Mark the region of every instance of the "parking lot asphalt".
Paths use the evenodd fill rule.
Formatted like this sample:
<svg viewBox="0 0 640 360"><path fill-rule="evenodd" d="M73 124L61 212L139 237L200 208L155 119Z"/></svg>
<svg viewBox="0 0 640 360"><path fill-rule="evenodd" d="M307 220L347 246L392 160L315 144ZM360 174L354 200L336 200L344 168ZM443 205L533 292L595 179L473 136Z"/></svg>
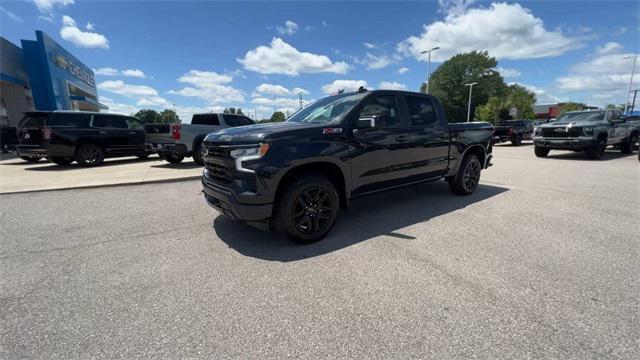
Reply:
<svg viewBox="0 0 640 360"><path fill-rule="evenodd" d="M580 153L554 152L547 159L534 158L532 145L517 147L499 145L494 148L494 166L483 173L479 189L469 197L453 196L443 181L386 192L355 200L325 240L308 246L295 245L275 234L262 232L225 219L203 202L198 180L162 184L1 195L0 298L0 358L65 358L76 359L99 358L445 358L638 358L640 326L640 169L637 157L609 150L601 161L589 161Z"/></svg>
<svg viewBox="0 0 640 360"><path fill-rule="evenodd" d="M0 193L13 193L110 186L126 184L141 184L163 182L198 178L203 170L189 158L178 164L172 164L160 159L155 154L146 159L139 159L135 157L113 158L107 159L100 167L82 167L75 163L68 166L61 166L42 160L36 163L30 163L15 157L0 161Z"/></svg>

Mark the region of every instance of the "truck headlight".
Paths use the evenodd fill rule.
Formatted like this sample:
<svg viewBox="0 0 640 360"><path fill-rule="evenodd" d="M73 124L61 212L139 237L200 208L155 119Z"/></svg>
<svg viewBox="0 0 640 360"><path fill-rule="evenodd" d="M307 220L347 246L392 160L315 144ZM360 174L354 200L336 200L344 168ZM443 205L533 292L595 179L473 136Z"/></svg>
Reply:
<svg viewBox="0 0 640 360"><path fill-rule="evenodd" d="M540 136L542 135L542 131L541 129L536 127L534 130L534 135L536 136Z"/></svg>
<svg viewBox="0 0 640 360"><path fill-rule="evenodd" d="M584 134L585 135L589 136L593 135L593 127L583 127L582 130Z"/></svg>
<svg viewBox="0 0 640 360"><path fill-rule="evenodd" d="M237 171L250 172L254 172L253 170L244 168L242 163L245 161L255 160L261 158L268 152L269 148L269 144L264 143L256 146L235 149L230 151L230 155L235 161Z"/></svg>

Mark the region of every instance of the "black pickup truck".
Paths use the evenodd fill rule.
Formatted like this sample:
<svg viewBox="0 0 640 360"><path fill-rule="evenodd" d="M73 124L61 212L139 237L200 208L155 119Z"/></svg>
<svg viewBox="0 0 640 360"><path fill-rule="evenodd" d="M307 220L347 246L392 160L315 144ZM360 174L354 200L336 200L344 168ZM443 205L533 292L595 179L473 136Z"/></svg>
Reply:
<svg viewBox="0 0 640 360"><path fill-rule="evenodd" d="M319 239L328 233L335 221L340 208L346 209L352 198L378 191L414 183L445 179L455 194L469 195L477 188L481 171L490 165L493 125L486 123L469 123L449 124L439 101L435 97L418 93L386 90L360 91L353 93L340 94L323 98L300 110L283 123L261 124L226 129L206 136L203 145L203 156L205 167L202 178L204 197L209 204L228 217L264 229L270 226L281 230L291 239L300 243L308 243Z"/></svg>
<svg viewBox="0 0 640 360"><path fill-rule="evenodd" d="M515 146L519 146L523 140L531 140L533 135L533 129L534 129L532 121L528 120L512 120L508 121L502 121L495 126L494 139L494 143L498 143L510 141Z"/></svg>

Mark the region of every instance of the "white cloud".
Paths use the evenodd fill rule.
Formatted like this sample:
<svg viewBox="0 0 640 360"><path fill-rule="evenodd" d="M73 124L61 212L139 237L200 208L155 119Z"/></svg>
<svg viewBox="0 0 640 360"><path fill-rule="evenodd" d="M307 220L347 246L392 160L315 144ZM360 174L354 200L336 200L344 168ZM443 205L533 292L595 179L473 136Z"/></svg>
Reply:
<svg viewBox="0 0 640 360"><path fill-rule="evenodd" d="M138 98L158 96L158 92L154 88L144 85L135 85L127 84L120 80L109 80L98 84L99 89L121 95L126 97L133 98Z"/></svg>
<svg viewBox="0 0 640 360"><path fill-rule="evenodd" d="M409 71L410 69L406 67L403 67L399 68L397 72L402 75L403 74Z"/></svg>
<svg viewBox="0 0 640 360"><path fill-rule="evenodd" d="M106 112L111 113L116 113L129 115L134 114L140 109L134 105L128 104L120 103L110 98L101 96L98 98L100 102L108 107L108 111L107 109Z"/></svg>
<svg viewBox="0 0 640 360"><path fill-rule="evenodd" d="M568 101L568 98L564 97L559 97L551 94L545 89L538 87L526 84L518 83L518 85L522 86L531 91L536 95L536 104L544 104L564 102ZM508 85L514 84L513 82Z"/></svg>
<svg viewBox="0 0 640 360"><path fill-rule="evenodd" d="M85 26L86 30L93 31L95 30L95 27L93 23L89 22L87 22L87 24Z"/></svg>
<svg viewBox="0 0 640 360"><path fill-rule="evenodd" d="M138 69L125 69L127 70L122 70L122 74L125 76L130 77L142 78L146 78L146 76L143 71L142 71Z"/></svg>
<svg viewBox="0 0 640 360"><path fill-rule="evenodd" d="M517 59L538 58L561 55L567 51L580 47L582 43L576 38L571 38L566 36L559 30L550 31L545 28L542 20L536 17L527 9L518 4L493 3L487 8L477 8L467 9L468 1L446 1L453 4L447 11L447 15L444 20L425 25L423 33L418 36L411 36L397 45L397 50L405 56L412 56L418 60L427 61L427 54L420 54L424 50L438 46L442 49L432 52L432 60L443 61L458 53L480 50L487 50L491 56L501 59Z"/></svg>
<svg viewBox="0 0 640 360"><path fill-rule="evenodd" d="M392 62L386 55L377 56L367 52L364 59L358 62L366 65L368 70L380 69L387 66Z"/></svg>
<svg viewBox="0 0 640 360"><path fill-rule="evenodd" d="M287 20L284 27L278 26L276 28L278 32L282 35L292 35L298 30L298 26L295 22L288 20Z"/></svg>
<svg viewBox="0 0 640 360"><path fill-rule="evenodd" d="M33 0L33 1L39 10L43 13L50 13L52 12L54 7L64 7L68 5L74 4L74 0Z"/></svg>
<svg viewBox="0 0 640 360"><path fill-rule="evenodd" d="M177 79L179 82L192 85L183 88L179 90L172 90L168 93L179 95L186 97L195 97L206 101L211 104L218 103L240 103L244 102L244 96L241 91L225 84L232 81L232 76L220 74L210 71L191 70Z"/></svg>
<svg viewBox="0 0 640 360"><path fill-rule="evenodd" d="M117 76L119 73L120 72L116 69L108 67L104 67L102 68L94 69L94 73L97 75L108 76Z"/></svg>
<svg viewBox="0 0 640 360"><path fill-rule="evenodd" d="M305 89L297 87L296 87L291 90L292 94L297 94L308 95L311 93Z"/></svg>
<svg viewBox="0 0 640 360"><path fill-rule="evenodd" d="M137 101L136 105L140 106L151 107L163 107L167 108L171 106L170 102L164 98L159 96L151 96L147 97L144 97Z"/></svg>
<svg viewBox="0 0 640 360"><path fill-rule="evenodd" d="M63 26L60 31L60 35L63 39L72 43L79 47L86 48L100 48L109 49L109 44L108 40L104 35L92 32L85 32L78 28L74 19L69 16L65 15L63 17Z"/></svg>
<svg viewBox="0 0 640 360"><path fill-rule="evenodd" d="M495 69L505 78L516 78L520 76L521 76L521 72L515 69L505 68L504 68L499 67Z"/></svg>
<svg viewBox="0 0 640 360"><path fill-rule="evenodd" d="M383 81L378 84L379 89L394 90L407 90L407 88L405 84L403 84L396 82Z"/></svg>
<svg viewBox="0 0 640 360"><path fill-rule="evenodd" d="M281 85L275 84L271 84L263 83L255 88L255 90L252 96L256 97L263 96L271 96L275 93L276 96L298 96L298 94L307 95L311 93L303 88L296 87L291 90Z"/></svg>
<svg viewBox="0 0 640 360"><path fill-rule="evenodd" d="M376 45L372 43L366 42L364 42L363 45L364 46L369 49L373 49L376 48Z"/></svg>
<svg viewBox="0 0 640 360"><path fill-rule="evenodd" d="M467 10L470 5L476 2L476 0L438 0L439 8L438 12L444 13L448 16L455 16L464 14Z"/></svg>
<svg viewBox="0 0 640 360"><path fill-rule="evenodd" d="M54 22L54 18L52 16L44 15L39 15L37 18L37 19L53 24Z"/></svg>
<svg viewBox="0 0 640 360"><path fill-rule="evenodd" d="M599 46L596 50L598 54L602 54L613 53L618 52L622 50L622 46L618 43L614 42L609 42L604 45L600 47Z"/></svg>
<svg viewBox="0 0 640 360"><path fill-rule="evenodd" d="M365 80L336 80L331 83L322 86L322 91L327 94L335 94L340 90L344 89L345 92L350 92L357 91L361 86L366 88L368 85Z"/></svg>
<svg viewBox="0 0 640 360"><path fill-rule="evenodd" d="M260 46L247 52L243 58L238 60L246 69L263 74L283 74L292 76L296 76L302 73L333 73L342 74L346 73L349 68L348 64L344 62L332 62L327 56L315 54L307 52L301 52L279 38L273 38L269 46Z"/></svg>
<svg viewBox="0 0 640 360"><path fill-rule="evenodd" d="M23 19L14 13L4 8L5 7L0 6L0 12L4 13L5 15L15 21L19 22L23 22Z"/></svg>

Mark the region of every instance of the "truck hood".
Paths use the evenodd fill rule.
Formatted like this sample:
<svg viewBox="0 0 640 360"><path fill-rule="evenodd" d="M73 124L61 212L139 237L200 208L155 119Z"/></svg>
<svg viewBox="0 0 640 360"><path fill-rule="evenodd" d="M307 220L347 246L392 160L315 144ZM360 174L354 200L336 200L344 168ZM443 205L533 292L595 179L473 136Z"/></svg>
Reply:
<svg viewBox="0 0 640 360"><path fill-rule="evenodd" d="M597 126L601 124L601 122L595 121L597 122L589 121L583 121L579 122L556 122L544 124L537 126L540 128L555 128L562 127L560 128L573 127L582 127Z"/></svg>
<svg viewBox="0 0 640 360"><path fill-rule="evenodd" d="M311 125L292 122L280 122L274 123L257 124L223 129L223 130L207 135L204 141L205 143L219 144L223 143L244 144L254 144L259 143L270 135L287 132L310 127Z"/></svg>

